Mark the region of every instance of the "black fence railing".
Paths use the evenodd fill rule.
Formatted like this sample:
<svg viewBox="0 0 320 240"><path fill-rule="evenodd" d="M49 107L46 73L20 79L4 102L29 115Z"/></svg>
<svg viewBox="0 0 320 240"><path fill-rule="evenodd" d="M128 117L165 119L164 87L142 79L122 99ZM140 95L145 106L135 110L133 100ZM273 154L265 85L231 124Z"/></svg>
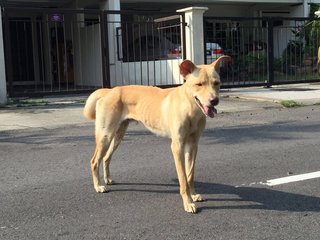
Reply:
<svg viewBox="0 0 320 240"><path fill-rule="evenodd" d="M320 75L318 71L318 49L320 46L320 20L316 19L301 18L222 18L204 17L205 49L205 61L209 62L214 60L222 54L227 54L232 56L232 63L223 65L221 70L221 74L223 81L223 87L260 86L270 86L274 84L296 83L320 81Z"/></svg>
<svg viewBox="0 0 320 240"><path fill-rule="evenodd" d="M3 13L5 57L8 92L10 96L31 95L38 94L43 95L48 94L90 91L96 88L130 84L167 85L179 83L180 79L175 76L172 70L173 66L185 56L184 39L181 34L184 15L173 12L102 11L96 10L17 8L4 8Z"/></svg>
<svg viewBox="0 0 320 240"><path fill-rule="evenodd" d="M8 92L12 96L39 94L66 93L89 91L101 87L134 84L166 86L183 83L177 66L186 57L184 26L185 22L183 13L169 12L112 11L59 9L3 8L4 43ZM223 87L256 86L269 86L275 84L307 82L320 81L318 51L320 44L320 23L319 19L299 18L250 18L204 17L205 53L204 59L208 64L223 54L232 55L232 62L222 64L220 73L223 81Z"/></svg>
<svg viewBox="0 0 320 240"><path fill-rule="evenodd" d="M182 83L182 78L180 77L178 67L185 55L184 30L184 14L156 12L135 12L135 14L124 12L120 14L121 20L117 19L112 21L108 21L108 29L115 29L115 40L108 43L109 47L110 75L110 86L134 84L164 86Z"/></svg>
<svg viewBox="0 0 320 240"><path fill-rule="evenodd" d="M7 83L10 96L53 93L64 93L76 91L87 91L92 89L97 86L103 86L103 78L101 72L101 62L102 58L101 53L101 41L98 36L105 30L101 28L101 19L99 11L89 10L47 9L11 8L4 8L3 16L4 28L6 69ZM94 83L92 86L90 80Z"/></svg>

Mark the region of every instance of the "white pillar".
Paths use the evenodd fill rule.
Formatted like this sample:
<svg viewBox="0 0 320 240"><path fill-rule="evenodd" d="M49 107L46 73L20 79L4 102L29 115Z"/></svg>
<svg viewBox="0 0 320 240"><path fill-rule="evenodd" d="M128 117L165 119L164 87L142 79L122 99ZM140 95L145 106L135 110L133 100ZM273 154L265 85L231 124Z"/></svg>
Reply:
<svg viewBox="0 0 320 240"><path fill-rule="evenodd" d="M203 64L204 62L204 44L203 21L203 13L209 9L206 7L188 7L190 8L186 8L177 10L177 12L183 12L185 13L185 17L186 25L187 23L185 34L186 32L186 58L190 60L196 64Z"/></svg>
<svg viewBox="0 0 320 240"><path fill-rule="evenodd" d="M100 5L100 9L103 10L120 10L120 0L104 0L102 1L101 1Z"/></svg>
<svg viewBox="0 0 320 240"><path fill-rule="evenodd" d="M6 104L7 100L7 91L6 82L5 65L4 51L3 42L3 36L2 25L1 6L0 7L0 105Z"/></svg>
<svg viewBox="0 0 320 240"><path fill-rule="evenodd" d="M108 24L108 31L109 51L109 64L115 64L116 60L116 48L117 50L116 41L116 28L121 26L121 21L120 14L108 14L108 20L107 18ZM120 10L120 0L105 0L100 3L100 9L103 10Z"/></svg>
<svg viewBox="0 0 320 240"><path fill-rule="evenodd" d="M307 0L303 0L303 12L304 16L302 17L309 17L310 10L310 6L308 4L309 1Z"/></svg>

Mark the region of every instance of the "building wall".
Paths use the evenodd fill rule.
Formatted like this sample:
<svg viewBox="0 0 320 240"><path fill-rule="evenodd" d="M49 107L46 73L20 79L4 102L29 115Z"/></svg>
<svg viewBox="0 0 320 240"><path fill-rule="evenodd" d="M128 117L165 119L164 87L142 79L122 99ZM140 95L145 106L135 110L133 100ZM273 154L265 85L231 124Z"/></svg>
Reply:
<svg viewBox="0 0 320 240"><path fill-rule="evenodd" d="M93 24L95 25L85 26L79 28L79 39L77 49L75 53L74 59L77 60L75 66L75 76L76 84L80 86L91 86L102 87L102 58L101 54L102 50L101 47L101 43L100 24Z"/></svg>
<svg viewBox="0 0 320 240"><path fill-rule="evenodd" d="M116 64L110 66L110 81L112 87L122 85L134 85L138 84L147 85L161 85L182 84L183 80L179 72L179 65L182 61L182 59L176 59L172 60L162 60L154 61L134 62L124 63L120 61L117 61Z"/></svg>

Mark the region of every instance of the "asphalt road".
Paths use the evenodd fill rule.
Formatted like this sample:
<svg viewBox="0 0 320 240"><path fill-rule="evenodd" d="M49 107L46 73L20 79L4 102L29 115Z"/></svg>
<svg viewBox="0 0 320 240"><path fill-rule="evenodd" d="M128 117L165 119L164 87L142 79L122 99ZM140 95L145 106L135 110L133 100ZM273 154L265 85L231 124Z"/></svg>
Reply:
<svg viewBox="0 0 320 240"><path fill-rule="evenodd" d="M225 239L229 240L254 239L320 239L320 178L279 185L271 187L263 184L268 180L285 176L320 171L320 106L311 106L292 109L271 108L237 113L225 113L209 121L200 143L196 172L196 188L208 200L198 204L198 214L189 214L184 212L178 191L177 179L171 154L169 140L152 135L139 125L132 126L115 155L111 164L112 177L118 184L109 187L109 193L98 194L94 191L89 170L89 161L94 148L93 124L67 126L49 130L43 129L22 130L0 133L0 239L152 239Z"/></svg>

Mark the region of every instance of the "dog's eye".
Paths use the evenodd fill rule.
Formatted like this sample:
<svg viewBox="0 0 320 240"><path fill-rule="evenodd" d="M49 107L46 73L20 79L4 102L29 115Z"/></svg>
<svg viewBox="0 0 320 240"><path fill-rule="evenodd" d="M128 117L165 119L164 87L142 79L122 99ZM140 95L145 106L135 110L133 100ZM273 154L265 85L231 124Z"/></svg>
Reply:
<svg viewBox="0 0 320 240"><path fill-rule="evenodd" d="M198 83L195 85L199 86L202 86L202 83Z"/></svg>
<svg viewBox="0 0 320 240"><path fill-rule="evenodd" d="M219 86L220 84L220 82L216 81L212 84L215 86Z"/></svg>

